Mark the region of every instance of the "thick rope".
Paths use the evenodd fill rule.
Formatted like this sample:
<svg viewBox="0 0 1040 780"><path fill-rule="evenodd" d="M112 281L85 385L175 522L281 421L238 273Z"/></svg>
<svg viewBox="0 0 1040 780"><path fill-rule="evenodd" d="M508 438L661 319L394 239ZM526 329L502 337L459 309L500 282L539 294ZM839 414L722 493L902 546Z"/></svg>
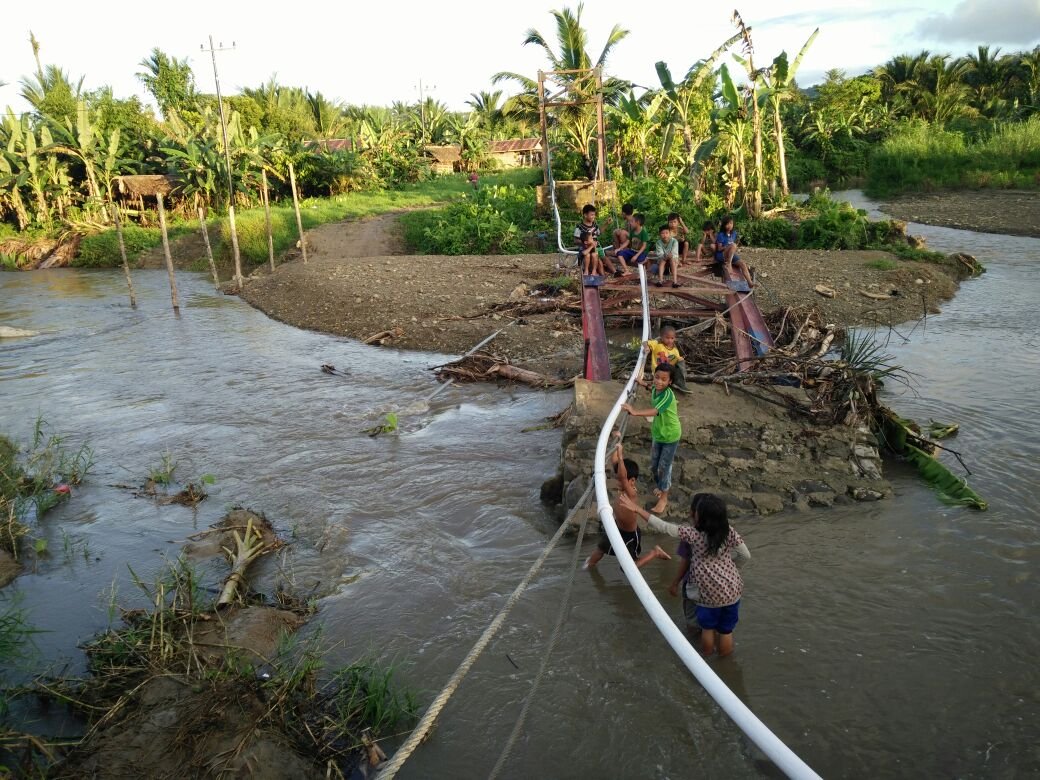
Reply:
<svg viewBox="0 0 1040 780"><path fill-rule="evenodd" d="M522 706L514 727L495 765L489 775L489 780L495 780L499 776L514 748L524 728L529 711L548 668L548 663L557 646L562 635L563 625L569 613L570 602L581 553L581 549L588 522L588 515L581 522L571 562L569 578L563 595L555 624L542 658L540 666ZM630 417L626 414L619 426L620 438L623 439ZM616 449L616 444L610 451Z"/></svg>
<svg viewBox="0 0 1040 780"><path fill-rule="evenodd" d="M490 643L501 627L509 613L540 570L550 554L569 527L574 514L585 504L593 493L594 481L590 479L588 487L543 551L461 663L441 691L431 703L419 723L395 754L381 769L379 775L380 780L391 780L405 762L425 739L432 728L436 719L478 658Z"/></svg>

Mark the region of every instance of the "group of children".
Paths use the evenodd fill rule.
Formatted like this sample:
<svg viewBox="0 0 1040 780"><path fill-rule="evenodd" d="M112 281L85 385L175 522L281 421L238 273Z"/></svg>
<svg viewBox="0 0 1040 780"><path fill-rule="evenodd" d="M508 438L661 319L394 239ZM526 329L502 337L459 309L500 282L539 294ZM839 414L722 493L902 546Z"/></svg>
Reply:
<svg viewBox="0 0 1040 780"><path fill-rule="evenodd" d="M618 483L618 499L611 504L622 540L640 568L655 559L672 559L659 545L646 554L642 553L640 520L653 530L678 538L681 542L677 551L680 563L669 591L676 596L682 588L684 616L691 628L700 630L701 651L706 655L728 655L734 650L732 633L738 620L743 584L739 569L751 556L739 534L729 526L725 503L713 494L698 493L691 500L690 524L678 525L659 519L667 508L673 462L682 433L673 385L682 365L682 357L675 345L675 329L665 326L658 340L649 340L643 344L653 378L651 386L640 377L635 381L651 390L649 408L637 409L627 402L621 407L632 416L652 419L651 432L650 474L657 502L648 511L639 500L638 486L639 464L625 456L619 434L611 457ZM585 567L593 567L606 555L615 554L605 531Z"/></svg>
<svg viewBox="0 0 1040 780"><path fill-rule="evenodd" d="M613 243L605 248L600 247L601 228L597 221L598 212L594 204L586 204L582 210L582 219L573 232L584 277L603 278L607 273L619 276L629 273L630 267L651 261L650 274L656 276L655 286L664 287L666 274L670 272L673 289L682 287L678 274L680 267L687 262L690 250L689 230L679 214L672 212L658 230L658 237L652 250L645 215L636 213L633 204L627 203L621 207L625 224L612 232ZM717 230L712 222L703 223L701 240L695 248L694 261L700 267L710 264L715 274L724 278L730 269L739 269L748 286L754 286L752 275L738 254L739 236L732 217L726 215L720 222Z"/></svg>

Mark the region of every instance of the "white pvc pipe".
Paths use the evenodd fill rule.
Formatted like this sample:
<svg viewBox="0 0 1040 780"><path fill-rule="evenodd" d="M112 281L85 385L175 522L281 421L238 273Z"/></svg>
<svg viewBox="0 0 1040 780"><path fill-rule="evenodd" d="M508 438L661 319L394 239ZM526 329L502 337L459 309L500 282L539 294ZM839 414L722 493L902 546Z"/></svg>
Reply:
<svg viewBox="0 0 1040 780"><path fill-rule="evenodd" d="M616 524L606 483L606 453L613 426L637 378L642 373L646 353L641 349L636 368L603 425L596 448L594 474L599 519L608 536L618 561L631 586L657 628L685 665L709 694L751 741L761 749L787 777L797 780L819 780L819 776L758 719L754 714L725 684L708 665L669 616L644 579L629 552ZM649 338L649 310L645 269L639 265L643 312L642 342Z"/></svg>

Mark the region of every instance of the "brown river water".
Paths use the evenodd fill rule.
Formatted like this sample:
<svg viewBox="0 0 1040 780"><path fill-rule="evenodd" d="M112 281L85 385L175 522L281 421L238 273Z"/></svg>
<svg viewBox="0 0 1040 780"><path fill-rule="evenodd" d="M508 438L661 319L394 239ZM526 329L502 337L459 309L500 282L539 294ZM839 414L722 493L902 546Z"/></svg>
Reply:
<svg viewBox="0 0 1040 780"><path fill-rule="evenodd" d="M46 516L36 533L48 538L52 557L2 592L19 596L38 629L36 670L82 670L81 642L108 624L108 593L113 585L130 598L129 564L146 579L187 535L214 522L234 503L262 510L295 545L285 570L303 588L316 588L330 665L372 654L394 660L423 705L439 690L556 528L537 496L558 462L560 431L520 432L567 405L569 395L481 385L451 389L426 409L419 401L436 386L428 368L444 357L380 349L288 327L212 290L201 276L181 274L182 317L173 318L162 272L138 272L139 310L129 310L120 272L58 271L0 275L0 324L43 331L37 338L0 343L0 430L25 441L38 412L73 444L86 440L96 449L96 470L74 499ZM890 501L738 521L751 552L735 655L712 666L774 732L824 777L1034 777L1040 774L1040 584L1040 515L1034 498L1040 483L1040 334L1034 315L1040 288L1040 240L913 225L934 249L970 251L990 269L925 323L879 334L898 361L917 372L916 392L891 392L890 403L908 417L960 422L961 432L951 445L966 454L973 486L991 504L987 513L943 505L914 474L897 464L887 467L897 495ZM504 777L657 778L778 776L684 670L644 614L615 563L607 560L595 575L579 571L562 640ZM536 670L565 588L572 551L565 540L444 711L431 738L405 766L401 778L484 778L497 759ZM166 450L179 461L182 475L213 473L218 481L198 510L152 504L110 484L140 481ZM373 440L360 433L390 409L401 413L402 433ZM666 593L673 563L643 570L676 618L680 608ZM350 370L352 378L329 377L317 371L322 362Z"/></svg>

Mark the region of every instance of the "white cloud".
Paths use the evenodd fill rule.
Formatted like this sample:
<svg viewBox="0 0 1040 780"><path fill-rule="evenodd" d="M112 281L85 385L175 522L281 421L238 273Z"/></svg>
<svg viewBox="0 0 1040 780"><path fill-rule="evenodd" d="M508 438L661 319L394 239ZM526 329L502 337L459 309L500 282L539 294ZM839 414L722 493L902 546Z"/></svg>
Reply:
<svg viewBox="0 0 1040 780"><path fill-rule="evenodd" d="M946 42L965 42L977 44L1016 44L1035 45L1040 39L1040 0L961 0L949 14L939 14L927 17L917 25L917 34L932 40Z"/></svg>

